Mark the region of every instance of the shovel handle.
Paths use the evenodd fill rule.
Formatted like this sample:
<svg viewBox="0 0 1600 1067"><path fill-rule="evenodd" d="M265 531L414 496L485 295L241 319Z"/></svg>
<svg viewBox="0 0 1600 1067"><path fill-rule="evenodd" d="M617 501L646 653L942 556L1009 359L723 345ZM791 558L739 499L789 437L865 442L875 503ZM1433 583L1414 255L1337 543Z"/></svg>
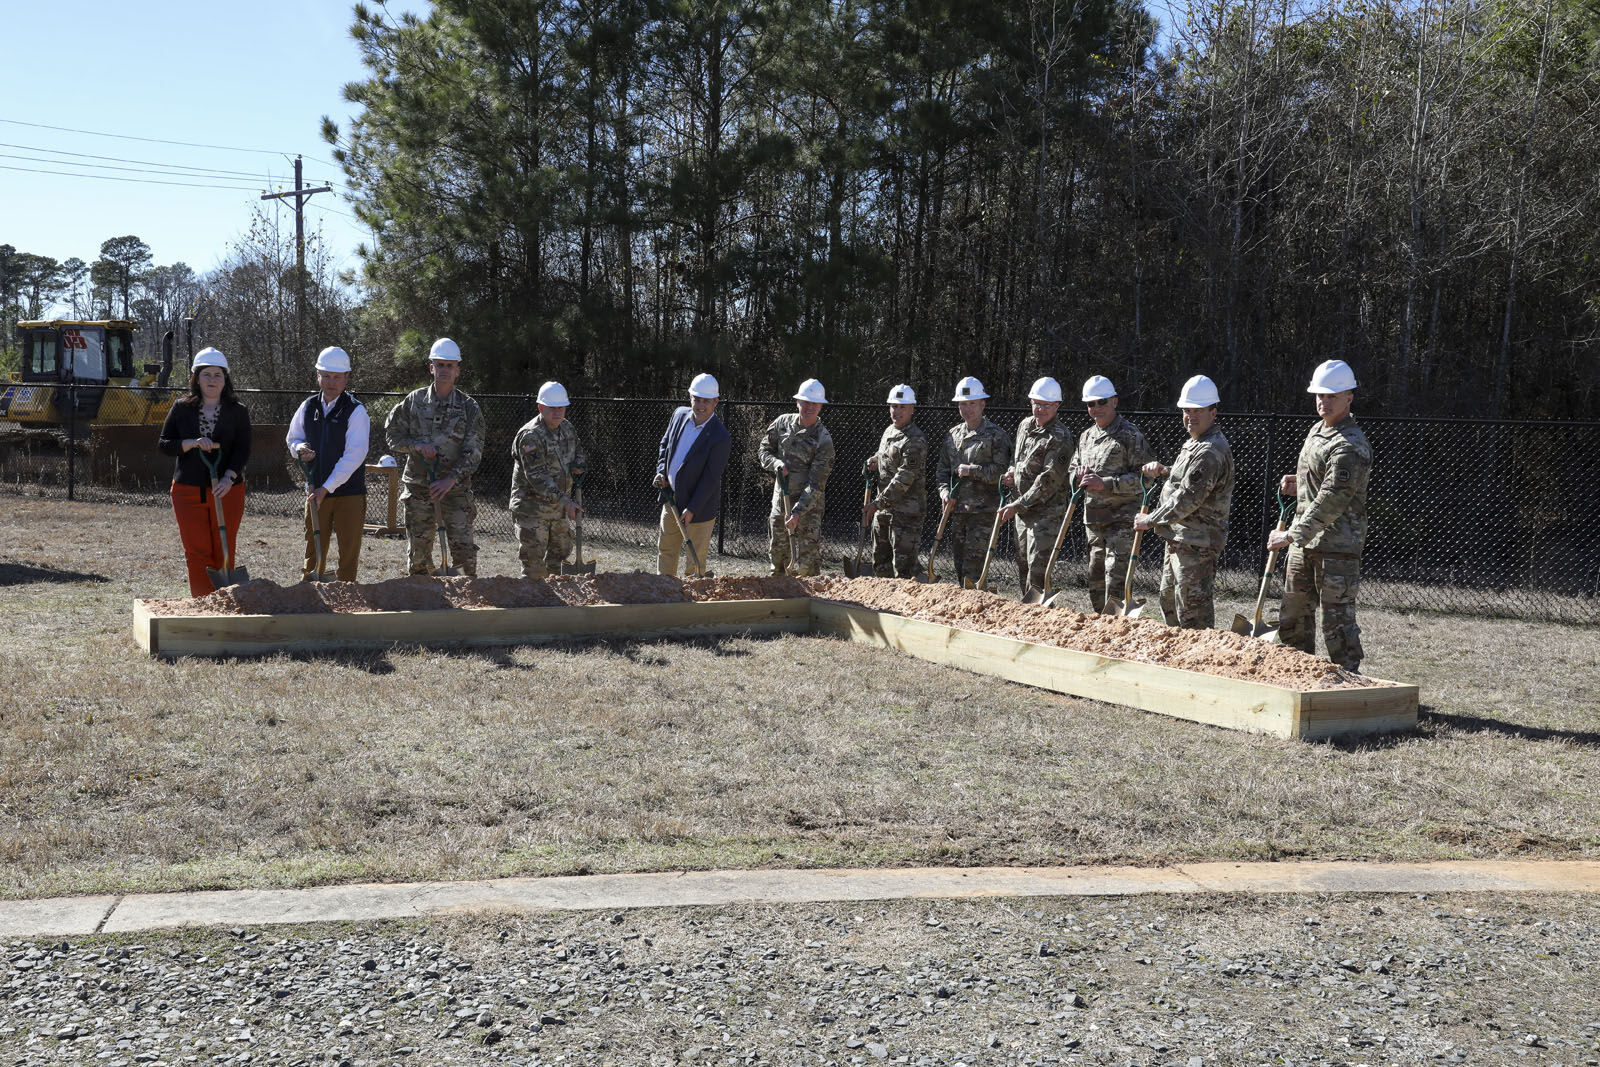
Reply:
<svg viewBox="0 0 1600 1067"><path fill-rule="evenodd" d="M1051 576L1061 548L1067 535L1077 504L1082 492L1081 489L1072 493L1069 502L1069 507L1063 519L1054 542L1045 571L1043 592L1040 598L1048 597L1051 589Z"/></svg>
<svg viewBox="0 0 1600 1067"><path fill-rule="evenodd" d="M1253 622L1253 632L1259 630L1263 612L1265 595L1279 555L1279 550L1274 549L1269 551L1254 611ZM1287 529L1287 519L1280 519L1276 526L1276 532L1281 532Z"/></svg>
<svg viewBox="0 0 1600 1067"><path fill-rule="evenodd" d="M1144 531L1136 530L1130 554L1122 601L1126 612L1127 606L1131 601L1135 575ZM1148 510L1142 506L1139 514L1146 514Z"/></svg>
<svg viewBox="0 0 1600 1067"><path fill-rule="evenodd" d="M934 562L938 546L941 542L950 516L954 510L955 502L953 496L944 503L940 520L936 530L936 536L929 553L927 574L929 582L934 582Z"/></svg>
<svg viewBox="0 0 1600 1067"><path fill-rule="evenodd" d="M983 564L975 587L986 591L986 577L992 558L1001 525L1001 514L1004 510L1006 493L1002 484L1000 490L1000 507L996 513L987 547Z"/></svg>
<svg viewBox="0 0 1600 1067"><path fill-rule="evenodd" d="M664 502L674 522L675 527L697 573L703 571L698 554L682 522L681 515L672 500L668 498Z"/></svg>

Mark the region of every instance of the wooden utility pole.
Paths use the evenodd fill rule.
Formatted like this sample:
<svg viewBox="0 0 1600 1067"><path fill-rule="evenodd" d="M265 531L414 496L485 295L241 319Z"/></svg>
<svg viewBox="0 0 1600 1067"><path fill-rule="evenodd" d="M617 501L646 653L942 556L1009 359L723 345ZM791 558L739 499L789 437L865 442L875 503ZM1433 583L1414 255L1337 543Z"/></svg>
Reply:
<svg viewBox="0 0 1600 1067"><path fill-rule="evenodd" d="M314 194L333 191L329 185L306 189L302 185L302 157L297 155L294 162L294 190L277 193L265 193L261 195L261 200L294 198L296 234L296 285L297 289L296 314L295 357L304 355L303 336L303 311L305 300L304 222L304 201Z"/></svg>

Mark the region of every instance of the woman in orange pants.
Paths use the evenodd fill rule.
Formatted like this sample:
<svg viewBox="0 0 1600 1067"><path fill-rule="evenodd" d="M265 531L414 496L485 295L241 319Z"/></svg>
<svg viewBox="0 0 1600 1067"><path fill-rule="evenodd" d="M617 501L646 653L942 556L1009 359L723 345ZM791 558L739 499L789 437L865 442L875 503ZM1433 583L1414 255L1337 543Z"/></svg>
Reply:
<svg viewBox="0 0 1600 1067"><path fill-rule="evenodd" d="M251 426L247 409L234 398L225 355L210 346L194 356L188 395L174 402L163 425L158 445L163 453L177 457L170 495L185 556L191 596L204 596L215 590L206 570L232 566L246 497L243 473L250 454ZM211 494L221 503L228 544L222 545ZM214 483L207 459L219 472Z"/></svg>

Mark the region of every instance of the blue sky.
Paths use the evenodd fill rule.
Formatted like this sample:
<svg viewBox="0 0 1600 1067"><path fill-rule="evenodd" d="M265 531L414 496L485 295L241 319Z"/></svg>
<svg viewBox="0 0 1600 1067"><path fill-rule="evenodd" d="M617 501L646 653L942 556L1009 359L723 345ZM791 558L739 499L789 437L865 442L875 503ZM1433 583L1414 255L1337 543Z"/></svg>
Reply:
<svg viewBox="0 0 1600 1067"><path fill-rule="evenodd" d="M201 273L217 266L248 227L255 207L281 212L280 221L292 234L293 213L282 201L260 202L260 192L293 187L293 155L304 155L307 185L332 184L336 191L308 200L307 230L320 226L336 264L354 267L356 245L369 238L341 197L341 175L318 131L323 114L342 124L351 112L341 88L364 75L349 29L352 5L344 0L282 0L266 5L166 0L147 5L120 0L0 0L0 20L8 46L0 71L0 169L0 183L0 243L59 259L75 256L91 262L106 238L134 233L150 245L156 263L184 262ZM428 11L424 0L392 0L390 13Z"/></svg>

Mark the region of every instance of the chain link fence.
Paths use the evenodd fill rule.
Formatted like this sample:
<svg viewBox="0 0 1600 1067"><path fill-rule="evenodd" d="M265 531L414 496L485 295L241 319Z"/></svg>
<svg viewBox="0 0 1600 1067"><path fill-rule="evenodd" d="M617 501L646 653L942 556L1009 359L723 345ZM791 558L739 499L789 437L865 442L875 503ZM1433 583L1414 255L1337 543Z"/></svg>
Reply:
<svg viewBox="0 0 1600 1067"><path fill-rule="evenodd" d="M1587 458L1600 453L1600 422L1527 422L1361 417L1376 456L1369 487L1370 534L1364 559L1362 602L1399 609L1593 623L1600 617L1600 472ZM58 390L58 408L79 413L65 427L29 430L0 422L0 492L165 507L172 462L155 449L159 422L176 391L75 386ZM652 479L660 439L677 399L576 398L569 414L588 452L585 535L588 542L654 545L659 514ZM1265 560L1265 535L1277 519L1275 488L1279 475L1291 472L1314 415L1224 413L1219 423L1233 446L1237 468L1230 537L1218 575L1218 596L1254 599ZM725 401L718 409L733 438L714 553L749 560L765 559L772 484L757 465L759 438L774 417L794 409L792 402ZM836 561L854 552L863 486L861 468L888 422L885 405L834 403L822 415L838 449L824 514L824 558ZM288 422L307 392L241 390L256 429L247 502L251 513L292 516L302 507L301 475L282 442ZM537 411L530 395L476 395L488 426L484 460L472 483L479 500L479 537L515 539L509 512L512 438ZM1142 428L1159 458L1170 464L1185 436L1175 410L1123 413ZM1082 589L1084 549L1081 527L1064 544L1056 581L1067 590ZM945 432L959 420L952 406L923 404L915 414L935 453ZM364 394L374 426L370 463L386 452L381 426L403 394ZM389 491L384 477L369 477L369 523L386 524ZM1147 549L1137 585L1152 594L1158 579L1157 553ZM1027 409L990 406L987 415L1012 432ZM1064 405L1061 416L1074 436L1089 424L1083 412ZM1002 534L996 569L1014 575L1010 537ZM923 544L930 540L939 513L933 497ZM948 544L941 549L941 574L951 574Z"/></svg>

